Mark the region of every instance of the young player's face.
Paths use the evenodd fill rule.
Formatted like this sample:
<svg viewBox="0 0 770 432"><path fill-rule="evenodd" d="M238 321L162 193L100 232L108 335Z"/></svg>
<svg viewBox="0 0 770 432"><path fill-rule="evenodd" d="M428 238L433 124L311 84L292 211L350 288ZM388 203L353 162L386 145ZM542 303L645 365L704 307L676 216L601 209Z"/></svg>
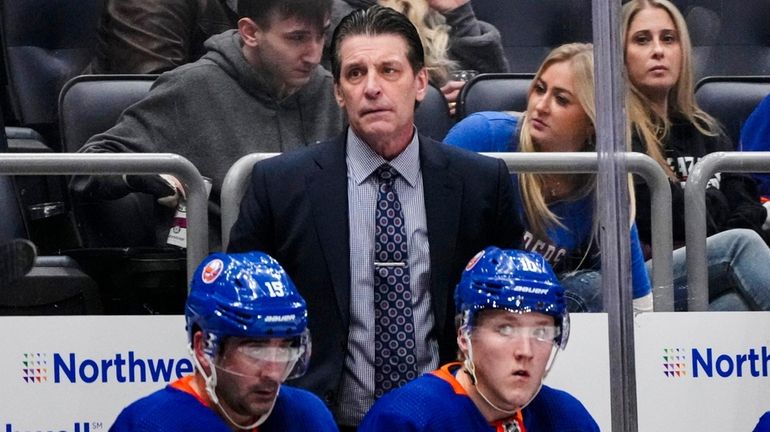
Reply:
<svg viewBox="0 0 770 432"><path fill-rule="evenodd" d="M681 73L682 59L682 49L678 32L672 18L665 9L657 7L648 7L639 11L629 24L625 42L625 61L630 81L643 93L653 101L666 98L671 89L677 84Z"/></svg>
<svg viewBox="0 0 770 432"><path fill-rule="evenodd" d="M243 419L247 423L268 412L277 396L280 385L286 377L289 368L293 366L297 357L295 347L291 347L291 342L284 339L263 339L259 340L231 337L226 340L223 352L215 361L217 369L217 382L216 391L223 408L229 411L231 417Z"/></svg>
<svg viewBox="0 0 770 432"><path fill-rule="evenodd" d="M538 151L551 152L577 152L585 150L587 140L594 130L590 119L577 98L572 67L569 62L562 61L552 64L546 68L536 80L528 98L527 120L530 124L530 134Z"/></svg>
<svg viewBox="0 0 770 432"><path fill-rule="evenodd" d="M385 34L374 36L358 35L349 37L343 40L339 48L340 70L339 82L335 84L335 93L338 104L346 111L349 123L358 136L383 156L388 157L380 151L380 143L386 143L384 153L390 153L393 149L397 155L403 148L392 149L388 146L398 147L412 138L415 102L423 99L427 89L427 75L425 69L414 72L407 58L408 47L405 39L399 35Z"/></svg>
<svg viewBox="0 0 770 432"><path fill-rule="evenodd" d="M530 401L539 390L553 348L554 320L551 316L538 313L515 314L504 310L490 309L481 312L471 333L472 355L477 380L476 387L471 392L477 388L495 405L506 410L517 410ZM467 349L467 345L460 340L461 348Z"/></svg>

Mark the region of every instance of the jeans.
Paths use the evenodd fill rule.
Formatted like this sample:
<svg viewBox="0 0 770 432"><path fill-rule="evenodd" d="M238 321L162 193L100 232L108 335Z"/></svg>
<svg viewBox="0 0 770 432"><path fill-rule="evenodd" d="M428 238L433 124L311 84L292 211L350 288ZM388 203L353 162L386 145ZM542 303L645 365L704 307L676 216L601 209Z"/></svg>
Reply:
<svg viewBox="0 0 770 432"><path fill-rule="evenodd" d="M560 275L560 281L565 291L565 299L567 308L570 313L577 312L602 312L604 308L603 303L601 280L601 272L594 270L583 270Z"/></svg>
<svg viewBox="0 0 770 432"><path fill-rule="evenodd" d="M708 237L706 242L709 292L709 310L718 311L729 311L770 310L770 249L756 232L746 229L731 229ZM687 310L688 288L686 278L687 267L686 262L686 248L682 247L673 252L673 276L675 304L675 310L680 311ZM648 261L648 270L652 264Z"/></svg>

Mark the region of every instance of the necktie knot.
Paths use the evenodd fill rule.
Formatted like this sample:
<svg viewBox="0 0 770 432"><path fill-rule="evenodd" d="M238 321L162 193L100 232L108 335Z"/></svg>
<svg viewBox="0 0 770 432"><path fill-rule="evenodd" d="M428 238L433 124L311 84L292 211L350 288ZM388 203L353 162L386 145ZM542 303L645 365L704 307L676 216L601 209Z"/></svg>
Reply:
<svg viewBox="0 0 770 432"><path fill-rule="evenodd" d="M397 170L390 165L386 163L380 166L376 171L376 175L380 182L392 182L400 175Z"/></svg>

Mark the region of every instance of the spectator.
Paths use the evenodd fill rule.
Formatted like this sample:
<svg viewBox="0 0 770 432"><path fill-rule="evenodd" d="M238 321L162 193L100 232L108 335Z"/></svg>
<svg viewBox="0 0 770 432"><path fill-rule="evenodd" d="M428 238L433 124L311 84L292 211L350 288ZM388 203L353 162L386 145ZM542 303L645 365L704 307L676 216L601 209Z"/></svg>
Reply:
<svg viewBox="0 0 770 432"><path fill-rule="evenodd" d="M197 60L205 54L204 41L212 36L237 27L238 17L235 8L230 8L226 0L107 0L99 25L95 55L85 73L104 74L158 74Z"/></svg>
<svg viewBox="0 0 770 432"><path fill-rule="evenodd" d="M569 318L564 298L564 291L547 262L538 254L490 247L481 252L469 262L456 289L455 297L458 313L457 341L460 348L460 362L450 363L431 373L425 375L380 399L368 414L359 428L360 432L386 431L441 432L492 431L599 431L598 425L580 402L568 393L543 385L543 380L553 365L558 349L565 349L569 334Z"/></svg>
<svg viewBox="0 0 770 432"><path fill-rule="evenodd" d="M632 144L635 151L645 152L660 163L671 179L674 242L679 248L674 253L674 283L677 309L686 308L686 258L684 246L684 186L692 166L701 158L712 152L734 150L715 119L699 108L694 97L690 38L682 15L674 5L666 0L633 0L623 6L623 30L625 45L625 62L631 89L629 110L634 119L635 138ZM750 176L724 173L713 176L706 191L706 202L708 231L707 248L708 252L711 308L719 310L752 309L770 310L770 292L767 288L766 262L770 262L770 251L760 237L769 214L759 202L756 185ZM640 180L635 183L637 194L637 221L642 242L650 244L650 194L646 184ZM732 228L750 228L739 231Z"/></svg>
<svg viewBox="0 0 770 432"><path fill-rule="evenodd" d="M759 104L745 122L741 130L741 149L744 151L770 151L770 94ZM760 194L767 209L770 198L770 173L759 173L752 175L755 180L758 184ZM762 227L766 230L770 227Z"/></svg>
<svg viewBox="0 0 770 432"><path fill-rule="evenodd" d="M305 302L288 276L275 260L260 251L244 254L214 254L205 259L194 273L185 309L189 348L195 365L195 373L173 382L163 389L133 403L121 412L110 431L212 431L253 430L282 432L297 431L337 431L332 416L320 400L309 392L283 385L285 379L302 375L310 358L310 335L307 329L307 310Z"/></svg>
<svg viewBox="0 0 770 432"><path fill-rule="evenodd" d="M467 117L452 128L444 140L449 144L480 152L571 152L594 151L595 134L594 127L595 113L592 45L588 44L567 44L554 49L546 58L537 73L529 90L527 110L522 118L504 112L479 112ZM601 291L599 248L597 241L597 220L594 216L596 180L593 175L521 173L513 176L515 201L527 224L523 238L523 248L544 255L560 276L566 290L567 308L573 312L594 312L603 310ZM636 311L652 311L651 288L636 228L633 224L631 230L632 274L634 305Z"/></svg>
<svg viewBox="0 0 770 432"><path fill-rule="evenodd" d="M206 42L207 54L196 62L166 73L158 79L147 97L124 112L115 127L90 139L80 152L169 152L184 155L214 184L211 193L210 234L218 235L220 222L219 199L222 182L229 167L242 156L255 152L281 152L301 147L338 134L342 129L343 117L333 98L331 75L319 66L325 28L328 23L330 0L241 0L239 6L242 17L238 22L239 28L213 37ZM81 176L74 179L72 189L80 197L88 199L114 199L135 191L149 193L159 198L175 196L179 189L158 176L88 177ZM219 248L219 237L212 239L212 248ZM169 206L174 207L174 200L164 200Z"/></svg>
<svg viewBox="0 0 770 432"><path fill-rule="evenodd" d="M346 16L333 33L333 69L337 102L344 108L351 125L346 133L326 143L257 163L231 235L230 251L265 250L280 259L307 300L314 339L314 359L307 374L296 383L324 397L344 430L353 430L378 396L453 358L456 351L453 320L452 289L463 266L475 252L490 244L514 245L522 232L513 207L511 187L505 163L440 144L417 133L414 126L414 106L424 98L428 86L422 46L414 26L401 13L376 5ZM387 351L386 338L403 341L392 354ZM389 326L390 313L395 313L401 326Z"/></svg>
<svg viewBox="0 0 770 432"><path fill-rule="evenodd" d="M378 3L404 13L416 27L426 52L426 66L429 72L430 83L441 88L453 113L456 101L464 82L450 79L450 72L454 70L472 70L482 73L508 72L509 68L503 47L500 33L493 25L476 19L470 0L334 0L332 10L332 21L333 25L351 11Z"/></svg>

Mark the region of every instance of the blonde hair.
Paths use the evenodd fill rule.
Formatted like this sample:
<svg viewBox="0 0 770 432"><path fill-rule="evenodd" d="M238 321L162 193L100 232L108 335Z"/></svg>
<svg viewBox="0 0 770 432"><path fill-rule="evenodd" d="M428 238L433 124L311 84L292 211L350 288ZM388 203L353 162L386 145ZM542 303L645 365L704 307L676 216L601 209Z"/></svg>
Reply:
<svg viewBox="0 0 770 432"><path fill-rule="evenodd" d="M530 98L534 88L544 71L552 65L557 63L568 62L573 72L574 90L576 98L593 125L596 119L595 108L593 54L593 45L583 43L572 43L559 46L550 52L538 70L528 92ZM541 237L547 237L547 229L554 226L563 226L556 215L549 209L543 192L545 179L544 175L536 173L518 173L518 179L527 221L532 232ZM522 118L520 127L519 151L526 152L534 152L538 151L531 137L529 122ZM576 191L575 200L584 197L595 191L595 175L589 175L590 180L583 182L582 186ZM590 136L583 151L594 151L594 139Z"/></svg>
<svg viewBox="0 0 770 432"><path fill-rule="evenodd" d="M430 81L436 85L443 85L448 79L450 70L455 69L456 63L448 58L449 42L449 31L451 27L446 23L446 19L437 11L429 7L427 0L378 0L378 4L385 7L389 7L405 15L412 23L416 27L425 51L425 65L428 72Z"/></svg>
<svg viewBox="0 0 770 432"><path fill-rule="evenodd" d="M718 122L699 107L695 99L692 53L692 44L685 20L678 8L668 0L633 0L623 6L622 13L622 29L624 48L628 42L628 33L631 23L638 12L646 8L659 8L665 10L671 18L677 30L682 54L681 69L678 81L668 94L668 112L664 118L652 110L649 98L628 79L629 91L627 104L630 120L646 147L646 153L658 162L671 178L676 178L665 158L663 146L663 139L670 130L670 116L675 115L683 117L704 135L713 136L720 135L722 130Z"/></svg>

